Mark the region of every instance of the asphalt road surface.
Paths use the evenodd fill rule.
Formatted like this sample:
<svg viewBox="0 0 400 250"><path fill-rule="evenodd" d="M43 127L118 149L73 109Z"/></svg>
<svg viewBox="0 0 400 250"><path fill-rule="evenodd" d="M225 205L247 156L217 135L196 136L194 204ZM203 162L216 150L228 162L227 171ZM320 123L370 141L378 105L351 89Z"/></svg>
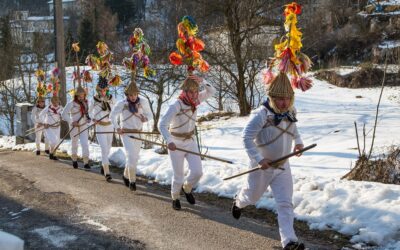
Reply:
<svg viewBox="0 0 400 250"><path fill-rule="evenodd" d="M25 249L281 249L277 227L257 219L244 217L239 220L233 219L228 209L208 202L198 201L196 205L189 205L182 196L182 211L172 210L169 191L144 181L139 182L136 193L131 191L123 185L120 175L114 173L112 183L107 183L98 169L87 171L81 169L73 169L69 161L51 161L46 157L38 157L30 152L0 151L0 229L18 236L25 241ZM311 249L338 249L320 239L310 240L301 239Z"/></svg>

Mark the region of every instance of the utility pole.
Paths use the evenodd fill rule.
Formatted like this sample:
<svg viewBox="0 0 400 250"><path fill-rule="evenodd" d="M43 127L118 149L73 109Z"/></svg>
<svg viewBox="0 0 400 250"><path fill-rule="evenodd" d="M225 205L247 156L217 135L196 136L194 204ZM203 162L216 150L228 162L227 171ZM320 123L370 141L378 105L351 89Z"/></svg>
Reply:
<svg viewBox="0 0 400 250"><path fill-rule="evenodd" d="M64 21L62 5L62 0L53 0L54 20L54 24L56 44L56 67L58 67L60 71L59 80L60 78L60 90L59 94L60 100L62 105L65 106L67 101L66 90L66 83L65 60L64 37ZM61 135L63 135L67 132L67 128L64 123L61 129Z"/></svg>

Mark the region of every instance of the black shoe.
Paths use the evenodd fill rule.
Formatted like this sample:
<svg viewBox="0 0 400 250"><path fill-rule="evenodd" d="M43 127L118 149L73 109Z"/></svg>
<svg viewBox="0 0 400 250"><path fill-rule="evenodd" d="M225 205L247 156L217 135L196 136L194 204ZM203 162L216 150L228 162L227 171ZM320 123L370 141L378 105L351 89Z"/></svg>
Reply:
<svg viewBox="0 0 400 250"><path fill-rule="evenodd" d="M136 186L135 182L130 182L129 185L129 189L132 191L136 191Z"/></svg>
<svg viewBox="0 0 400 250"><path fill-rule="evenodd" d="M303 243L295 242L290 242L282 249L285 250L304 250L305 248L304 244Z"/></svg>
<svg viewBox="0 0 400 250"><path fill-rule="evenodd" d="M232 211L232 215L235 219L239 219L241 215L241 211L242 209L236 206L236 201L234 201L232 206L231 213Z"/></svg>
<svg viewBox="0 0 400 250"><path fill-rule="evenodd" d="M111 175L107 174L106 176L105 174L105 178L107 182L110 182L112 178Z"/></svg>
<svg viewBox="0 0 400 250"><path fill-rule="evenodd" d="M101 174L104 175L104 169L105 168L101 167Z"/></svg>
<svg viewBox="0 0 400 250"><path fill-rule="evenodd" d="M37 151L36 152L37 157L39 154L40 156L40 151L39 150Z"/></svg>
<svg viewBox="0 0 400 250"><path fill-rule="evenodd" d="M85 164L84 165L84 169L88 169L86 170L90 169L90 165L87 163Z"/></svg>
<svg viewBox="0 0 400 250"><path fill-rule="evenodd" d="M73 168L77 169L78 167L78 162L77 161L73 161Z"/></svg>
<svg viewBox="0 0 400 250"><path fill-rule="evenodd" d="M54 160L58 160L58 158L52 154L49 154L49 159Z"/></svg>
<svg viewBox="0 0 400 250"><path fill-rule="evenodd" d="M126 187L129 187L129 179L124 176L122 176L123 181Z"/></svg>
<svg viewBox="0 0 400 250"><path fill-rule="evenodd" d="M49 150L45 150L46 155L47 154L50 154L50 151Z"/></svg>
<svg viewBox="0 0 400 250"><path fill-rule="evenodd" d="M178 199L172 201L172 206L174 210L181 210L181 207L180 200Z"/></svg>
<svg viewBox="0 0 400 250"><path fill-rule="evenodd" d="M185 192L182 186L182 190L185 195L186 198L188 203L194 205L195 203L195 199L192 193L193 192L187 193Z"/></svg>

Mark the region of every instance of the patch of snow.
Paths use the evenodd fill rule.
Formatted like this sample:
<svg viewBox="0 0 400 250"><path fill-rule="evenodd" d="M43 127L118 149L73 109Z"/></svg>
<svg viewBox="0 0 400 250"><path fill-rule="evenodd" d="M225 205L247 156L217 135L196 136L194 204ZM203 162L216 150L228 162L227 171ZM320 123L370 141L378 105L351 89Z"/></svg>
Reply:
<svg viewBox="0 0 400 250"><path fill-rule="evenodd" d="M97 229L97 230L105 232L110 231L111 229L104 225L99 222L95 221L91 219L89 219L84 221L81 223L86 224L92 225L98 228Z"/></svg>
<svg viewBox="0 0 400 250"><path fill-rule="evenodd" d="M3 231L0 230L0 249L5 250L23 250L24 248L24 241L18 237L9 233L7 233Z"/></svg>
<svg viewBox="0 0 400 250"><path fill-rule="evenodd" d="M45 240L46 240L56 247L60 248L65 247L68 243L69 242L74 241L78 239L77 236L68 234L64 232L62 227L57 226L49 226L47 227L34 229L32 232L37 234Z"/></svg>
<svg viewBox="0 0 400 250"><path fill-rule="evenodd" d="M378 45L378 48L385 49L391 49L395 48L400 47L400 41L398 40L392 40L388 41L384 41Z"/></svg>

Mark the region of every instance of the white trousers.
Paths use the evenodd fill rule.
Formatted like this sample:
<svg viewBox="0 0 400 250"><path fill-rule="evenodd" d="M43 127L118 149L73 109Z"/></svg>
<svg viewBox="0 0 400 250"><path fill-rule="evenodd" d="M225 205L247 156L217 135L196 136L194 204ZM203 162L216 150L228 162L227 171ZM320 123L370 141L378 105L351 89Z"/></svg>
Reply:
<svg viewBox="0 0 400 250"><path fill-rule="evenodd" d="M88 125L86 124L79 127L77 127L73 128L70 134L71 140L71 157L73 161L77 161L78 155L77 157L78 145L78 140L79 140L82 150L82 156L84 164L87 164L89 160L89 151L88 134L88 130L86 130L78 136L74 136L76 135L88 127Z"/></svg>
<svg viewBox="0 0 400 250"><path fill-rule="evenodd" d="M171 196L173 200L180 198L180 192L183 186L186 192L190 192L194 186L198 183L203 174L202 169L202 165L200 156L176 150L172 151L169 150L170 161L173 168L173 174L171 188ZM194 139L185 140L176 139L174 142L178 148L184 149L198 153L199 152L197 143ZM185 181L184 164L184 159L187 159L189 172Z"/></svg>
<svg viewBox="0 0 400 250"><path fill-rule="evenodd" d="M288 161L282 166L286 170L274 169L260 170L253 172L248 175L247 182L236 197L236 205L240 208L255 204L262 196L269 186L271 187L276 203L278 216L279 231L282 245L283 247L291 241L297 241L298 239L295 234L293 226L294 216L292 200L293 190L293 182L290 167Z"/></svg>
<svg viewBox="0 0 400 250"><path fill-rule="evenodd" d="M126 162L124 172L124 177L129 179L130 182L135 182L136 180L136 172L137 164L139 159L139 155L142 143L142 141L133 139L128 136L131 134L123 134L121 137L124 147L126 159ZM135 134L135 136L139 136L141 135Z"/></svg>
<svg viewBox="0 0 400 250"><path fill-rule="evenodd" d="M105 175L109 174L109 161L108 157L110 152L111 146L112 148L113 134L111 133L109 134L96 134L96 137L99 144L101 148L102 160L102 164L104 171ZM96 125L96 132L110 132L114 131L113 127L111 124L106 126Z"/></svg>
<svg viewBox="0 0 400 250"><path fill-rule="evenodd" d="M44 130L41 130L37 132L36 131L35 136L36 150L39 151L40 151L40 146L42 138L42 134L44 136L45 148L45 150L48 150L49 148L48 139L44 132ZM37 130L39 129L43 129L43 127L37 128L38 127L34 128Z"/></svg>
<svg viewBox="0 0 400 250"><path fill-rule="evenodd" d="M56 146L57 146L60 141L60 127L56 127L58 128L48 128L44 130L45 132L46 137L49 143L50 148L50 152L52 152Z"/></svg>

